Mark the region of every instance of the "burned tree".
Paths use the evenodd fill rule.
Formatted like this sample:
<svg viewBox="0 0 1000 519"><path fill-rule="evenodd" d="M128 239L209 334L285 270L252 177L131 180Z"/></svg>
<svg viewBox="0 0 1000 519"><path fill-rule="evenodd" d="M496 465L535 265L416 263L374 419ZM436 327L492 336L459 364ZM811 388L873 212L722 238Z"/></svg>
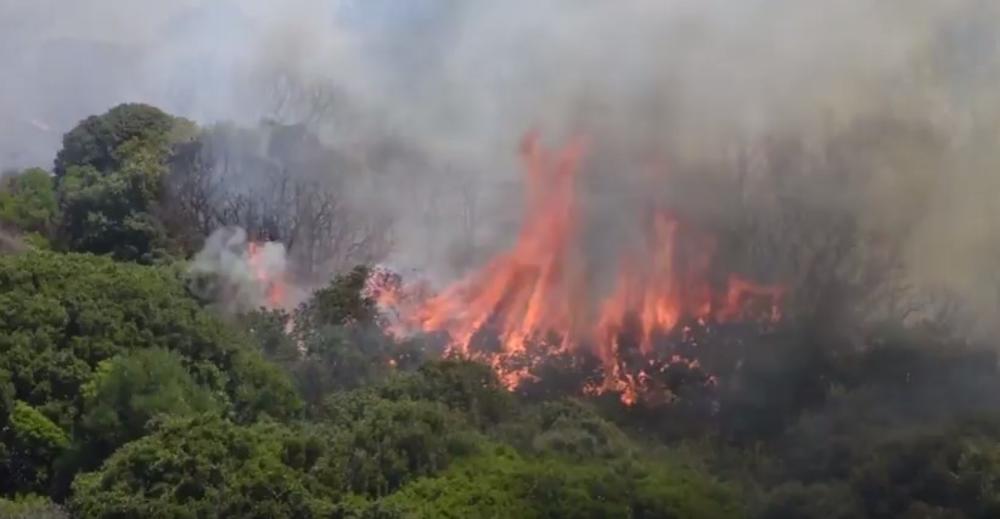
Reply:
<svg viewBox="0 0 1000 519"><path fill-rule="evenodd" d="M198 140L179 149L171 171L169 203L178 226L190 228L190 233L205 236L217 227L236 226L245 228L253 241L281 241L285 246L296 275L309 282L321 279L331 272L380 259L386 252L392 221L385 211L372 210L359 195L359 180L377 175L362 161L329 148L304 126L266 123L253 131L220 125L205 131Z"/></svg>

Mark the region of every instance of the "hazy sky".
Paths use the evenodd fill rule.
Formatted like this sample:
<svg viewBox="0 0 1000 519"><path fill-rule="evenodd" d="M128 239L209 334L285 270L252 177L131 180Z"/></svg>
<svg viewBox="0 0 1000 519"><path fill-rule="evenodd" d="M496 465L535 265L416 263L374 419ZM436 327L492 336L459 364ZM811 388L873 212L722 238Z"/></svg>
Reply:
<svg viewBox="0 0 1000 519"><path fill-rule="evenodd" d="M84 117L127 101L144 101L204 123L227 119L249 124L276 113L288 121L316 116L309 96L331 91L338 102L322 123L337 124L351 139L391 130L433 156L463 165L435 177L415 177L421 184L453 183L461 173L479 180L517 179L516 144L525 130L540 126L552 140L584 128L619 150L654 150L679 164L716 166L731 151L766 142L773 136L793 137L818 150L871 121L889 120L945 137L947 146L933 164L918 146L892 149L873 139L873 150L895 154L867 164L869 180L844 209L863 212L873 221L913 221L912 266L925 279L978 288L985 272L995 270L1000 214L995 201L1000 190L996 144L1000 134L1000 9L993 0L299 0L0 0L0 168L30 165L49 166L63 133ZM635 166L605 156L608 185L623 186ZM848 197L818 189L813 203L832 205ZM406 206L413 194L400 193L391 206ZM989 309L1000 308L998 294L990 287ZM496 190L486 181L481 194L488 200ZM275 103L288 92L299 105ZM665 190L679 191L674 179L664 178ZM426 242L416 229L410 231L414 243ZM919 203L905 198L921 192ZM714 201L693 199L708 208Z"/></svg>
<svg viewBox="0 0 1000 519"><path fill-rule="evenodd" d="M351 46L351 54L361 52L362 45L340 41L349 26L352 39L363 38L365 34L403 34L407 17L419 21L419 2L404 8L405 3L377 1L294 0L289 2L215 0L0 0L0 65L4 71L0 94L0 167L48 164L63 133L84 116L102 112L117 102L144 101L205 122L232 117L255 121L254 100L240 90L239 81L254 68L286 61L289 66L312 66L309 58L334 62L329 53L339 52L336 46ZM382 47L383 56L399 52L400 47ZM288 54L271 60L266 60L271 52ZM282 44L293 46L298 38L301 48L282 48Z"/></svg>
<svg viewBox="0 0 1000 519"><path fill-rule="evenodd" d="M844 1L790 0L623 1L343 0L0 0L0 63L5 73L0 89L0 165L47 164L62 134L81 118L125 101L145 101L203 122L229 118L251 123L270 113L274 83L286 80L304 88L334 85L368 114L381 112L403 127L448 142L474 135L483 140L507 139L530 123L565 123L580 102L603 106L630 121L635 115L619 113L642 98L668 98L685 123L737 128L783 124L789 119L836 111L856 112L861 96L886 94L872 91L911 62L949 14L981 0Z"/></svg>

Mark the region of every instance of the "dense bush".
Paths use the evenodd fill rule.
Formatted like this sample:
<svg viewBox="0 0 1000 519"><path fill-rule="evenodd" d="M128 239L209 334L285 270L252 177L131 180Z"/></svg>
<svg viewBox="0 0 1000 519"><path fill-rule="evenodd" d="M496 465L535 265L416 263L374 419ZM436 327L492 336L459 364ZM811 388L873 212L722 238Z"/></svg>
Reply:
<svg viewBox="0 0 1000 519"><path fill-rule="evenodd" d="M118 355L99 364L92 378L83 388L82 394L84 401L79 434L86 442L87 449L107 455L123 444L144 435L151 420L161 415L182 416L221 411L222 405L208 389L197 384L185 368L181 356L168 350L150 348Z"/></svg>
<svg viewBox="0 0 1000 519"><path fill-rule="evenodd" d="M624 517L645 518L668 517L728 518L741 515L738 497L733 491L689 470L663 464L602 463L591 461L574 463L549 459L527 459L508 449L497 448L489 454L468 459L454 466L438 477L417 480L380 504L381 509L407 517L573 517Z"/></svg>
<svg viewBox="0 0 1000 519"><path fill-rule="evenodd" d="M46 171L39 168L31 168L21 172L0 179L0 228L17 231L30 236L35 245L45 245L53 229L58 213L58 206L53 177Z"/></svg>
<svg viewBox="0 0 1000 519"><path fill-rule="evenodd" d="M183 250L176 244L184 229L168 229L171 219L161 211L160 203L166 193L164 184L174 152L174 145L194 136L196 129L192 122L170 116L155 107L139 104L122 104L101 115L88 117L64 136L63 145L55 160L58 199L61 211L56 238L59 245L67 250L109 254L119 259L149 263Z"/></svg>
<svg viewBox="0 0 1000 519"><path fill-rule="evenodd" d="M317 454L304 450L298 433L275 424L263 424L244 427L214 416L170 420L153 434L126 445L110 457L99 472L81 474L74 484L70 510L82 517L139 517L162 518L185 517L252 517L261 519L279 517L320 517L326 507L307 473Z"/></svg>
<svg viewBox="0 0 1000 519"><path fill-rule="evenodd" d="M64 467L71 473L78 466L92 466L118 445L143 434L146 421L161 413L202 411L215 407L245 422L266 415L281 419L296 416L301 406L288 377L259 357L242 336L203 311L185 292L173 270L115 263L108 259L84 255L32 252L0 258L0 383L3 402L18 401L20 407L45 420L63 434L76 437ZM23 480L3 478L4 490L48 491L49 477L35 477L27 489ZM50 448L33 455L39 471L48 474L60 453ZM0 470L15 470L9 464Z"/></svg>

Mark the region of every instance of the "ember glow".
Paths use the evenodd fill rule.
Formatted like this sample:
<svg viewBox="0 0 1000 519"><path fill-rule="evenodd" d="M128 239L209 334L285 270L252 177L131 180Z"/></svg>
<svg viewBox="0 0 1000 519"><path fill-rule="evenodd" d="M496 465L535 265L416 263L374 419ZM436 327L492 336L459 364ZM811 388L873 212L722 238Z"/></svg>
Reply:
<svg viewBox="0 0 1000 519"><path fill-rule="evenodd" d="M395 330L402 333L423 332L447 334L450 353L490 363L508 388L514 389L532 377L531 368L546 357L585 348L602 363L603 381L583 389L592 392L617 391L625 403L633 403L645 384L643 371L625 370L627 342L635 342L642 357L656 358L658 339L684 330L684 323L723 323L743 319L779 320L784 288L758 284L731 273L716 282L716 240L709 234L692 227L664 208L651 208L645 216L645 242L635 250L622 250L613 287L601 290L587 274L587 262L578 251L582 222L577 187L580 167L588 150L581 139L558 150L543 149L536 134L530 134L521 146L525 169L526 207L517 240L511 248L499 254L473 274L433 295L413 297L414 290L381 288L373 293L381 306L399 317ZM698 367L698 361L671 354L666 363Z"/></svg>

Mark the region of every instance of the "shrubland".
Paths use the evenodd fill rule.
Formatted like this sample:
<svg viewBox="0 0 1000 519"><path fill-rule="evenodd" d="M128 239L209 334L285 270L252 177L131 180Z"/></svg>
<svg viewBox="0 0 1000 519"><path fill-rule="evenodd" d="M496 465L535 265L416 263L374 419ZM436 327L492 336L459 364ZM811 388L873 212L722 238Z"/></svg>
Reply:
<svg viewBox="0 0 1000 519"><path fill-rule="evenodd" d="M363 265L331 277L294 310L264 309L221 315L190 287L185 262L198 247L196 199L175 197L173 179L201 165L189 155L229 129L204 130L149 106L123 105L86 120L67 134L52 174L36 169L12 173L0 187L0 225L24 243L0 258L0 512L11 517L589 517L816 517L994 517L1000 514L1000 372L992 348L970 345L948 326L910 326L889 315L865 328L863 342L839 328L838 313L820 305L764 332L750 331L741 346L712 352L720 378L710 392L692 372L671 373L673 401L624 406L617 397L569 391L577 360L557 357L537 368L541 377L515 391L507 390L489 366L445 355L438 337L399 338L388 331L364 285L370 271Z"/></svg>

